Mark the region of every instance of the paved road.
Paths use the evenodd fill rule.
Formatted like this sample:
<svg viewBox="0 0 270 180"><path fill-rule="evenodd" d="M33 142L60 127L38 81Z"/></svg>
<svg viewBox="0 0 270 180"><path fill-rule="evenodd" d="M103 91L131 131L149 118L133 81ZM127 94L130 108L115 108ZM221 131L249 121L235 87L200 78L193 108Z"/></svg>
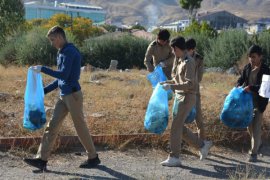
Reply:
<svg viewBox="0 0 270 180"><path fill-rule="evenodd" d="M161 150L149 149L138 150L133 149L122 152L113 150L99 150L99 154L102 164L94 169L82 169L78 168L79 164L86 159L86 155L84 153L80 156L74 154L74 152L64 153L59 153L52 155L48 165L48 172L39 172L23 163L22 158L26 155L15 156L14 153L4 152L0 152L0 179L49 179L68 179L72 180L83 179L94 179L98 180L117 179L132 179L148 179L152 180L161 179L173 179L177 180L182 179L230 179L242 177L247 177L257 179L266 179L270 178L270 147L264 147L265 156L261 157L259 162L255 164L245 164L246 154L238 152L234 152L228 149L220 148L213 148L209 158L203 161L198 161L198 156L195 154L185 152L182 158L182 166L174 168L164 167L158 164L167 157L167 153ZM20 154L18 151L16 154Z"/></svg>

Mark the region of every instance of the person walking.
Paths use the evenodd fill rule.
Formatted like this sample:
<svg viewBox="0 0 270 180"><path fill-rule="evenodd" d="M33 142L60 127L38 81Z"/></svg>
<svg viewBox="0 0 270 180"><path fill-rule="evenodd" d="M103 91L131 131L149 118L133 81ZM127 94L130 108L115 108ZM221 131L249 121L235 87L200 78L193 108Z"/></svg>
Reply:
<svg viewBox="0 0 270 180"><path fill-rule="evenodd" d="M82 144L86 150L88 157L88 159L80 165L80 168L92 168L101 163L97 153L85 121L84 119L83 106L83 96L79 82L81 65L81 55L79 51L72 43L68 43L66 37L64 30L58 26L54 26L48 31L47 36L52 46L58 49L57 60L57 70L53 70L45 66L38 65L30 67L32 70L38 73L42 72L57 79L43 89L45 94L46 94L58 88L60 89L60 96L57 101L54 110L52 117L45 129L42 140L35 158L25 158L24 161L28 164L41 170L46 170L48 159L55 142L64 119L69 112L71 116L77 133Z"/></svg>
<svg viewBox="0 0 270 180"><path fill-rule="evenodd" d="M166 90L172 89L175 93L175 103L174 107L173 112L177 112L173 117L170 134L170 147L171 151L168 158L165 161L161 162L161 165L166 166L173 167L181 165L180 155L182 139L189 144L200 150L199 151L201 161L208 155L209 150L212 145L211 142L204 141L196 135L189 129L184 125L185 120L192 109L195 106L196 102L197 85L198 85L196 73L196 67L195 60L187 54L186 47L185 39L180 36L173 39L170 44L173 50L175 57L172 72L173 79L161 83L163 88Z"/></svg>
<svg viewBox="0 0 270 180"><path fill-rule="evenodd" d="M248 127L248 131L251 137L251 147L247 161L252 162L257 162L257 156L259 148L262 143L261 138L262 133L262 129L263 114L268 104L268 98L260 96L258 92L260 88L262 82L262 78L263 74L270 75L270 70L267 65L263 63L262 56L262 48L257 45L252 45L248 50L248 56L249 62L244 68L237 82L237 87L243 87L245 92L251 92L253 96L253 104L254 108L253 112L254 116L252 122Z"/></svg>

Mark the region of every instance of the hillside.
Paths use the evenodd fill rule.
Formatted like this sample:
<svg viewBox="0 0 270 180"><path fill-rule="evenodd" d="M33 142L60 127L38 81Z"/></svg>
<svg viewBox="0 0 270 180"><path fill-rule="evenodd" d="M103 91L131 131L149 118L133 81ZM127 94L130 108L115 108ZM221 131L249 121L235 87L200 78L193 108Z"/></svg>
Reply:
<svg viewBox="0 0 270 180"><path fill-rule="evenodd" d="M160 24L176 20L187 17L187 11L183 10L179 5L179 1L177 0L117 0L84 0L87 2L98 5L102 7L107 10L108 14L108 19L113 23L119 23L130 24L138 22L146 26L156 24ZM207 0L202 1L202 6L199 11L226 10L231 12L241 17L251 20L257 19L263 17L270 17L270 0Z"/></svg>
<svg viewBox="0 0 270 180"><path fill-rule="evenodd" d="M253 20L261 18L266 18L270 16L270 0L236 0L238 1L232 0L204 0L201 7L200 11L204 11L209 10L209 11L214 10L226 10L231 12L235 14L248 20Z"/></svg>
<svg viewBox="0 0 270 180"><path fill-rule="evenodd" d="M108 22L115 24L127 24L129 25L134 24L137 22L147 27L154 25L158 25L170 22L181 19L187 18L187 11L181 8L179 4L179 0L58 0L58 3L75 1L78 2L84 2L103 7L107 12L107 18ZM248 20L254 20L256 19L270 17L270 0L204 0L201 5L199 12L206 11L226 10ZM54 2L54 0L37 0L43 2ZM26 1L31 1L29 0L23 0Z"/></svg>

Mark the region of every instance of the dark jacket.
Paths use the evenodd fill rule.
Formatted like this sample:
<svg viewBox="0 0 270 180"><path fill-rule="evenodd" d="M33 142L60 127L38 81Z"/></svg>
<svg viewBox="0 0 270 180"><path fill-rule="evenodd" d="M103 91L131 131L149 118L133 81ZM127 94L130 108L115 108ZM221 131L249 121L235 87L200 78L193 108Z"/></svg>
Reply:
<svg viewBox="0 0 270 180"><path fill-rule="evenodd" d="M256 85L250 85L250 90L258 95L258 107L259 111L263 113L265 110L268 103L268 98L261 97L258 92L260 88L262 82L262 78L263 74L270 75L270 70L268 66L264 64L262 64L259 71L257 75L257 78ZM250 63L245 66L241 75L237 82L237 86L242 86L244 87L249 86L249 82L248 84L249 77L252 69Z"/></svg>
<svg viewBox="0 0 270 180"><path fill-rule="evenodd" d="M42 66L41 71L42 72L55 78L57 79L51 83L44 88L44 93L46 94L59 87L61 91L60 90L60 95L62 96L67 95L80 90L81 88L79 82L81 66L81 55L78 49L71 43L67 43L58 53L57 58L57 71L55 71L51 69L44 66Z"/></svg>

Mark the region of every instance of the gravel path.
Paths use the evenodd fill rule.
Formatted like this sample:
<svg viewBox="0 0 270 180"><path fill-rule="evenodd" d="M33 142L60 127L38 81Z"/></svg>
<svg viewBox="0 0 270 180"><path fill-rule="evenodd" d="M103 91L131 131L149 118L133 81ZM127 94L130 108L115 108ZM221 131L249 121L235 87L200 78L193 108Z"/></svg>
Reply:
<svg viewBox="0 0 270 180"><path fill-rule="evenodd" d="M98 180L115 179L148 179L152 180L161 179L173 179L177 180L182 179L232 179L245 178L246 177L256 179L266 179L270 178L270 147L264 147L264 151L265 153L263 157L259 157L260 161L257 163L249 164L245 164L246 154L238 152L234 152L228 149L214 147L211 153L207 159L203 161L199 161L197 155L185 152L182 158L182 166L174 168L164 167L158 164L168 156L164 151L152 149L145 149L141 150L133 149L122 152L113 150L99 150L99 155L102 162L97 168L91 169L82 169L78 168L79 164L86 159L86 154L77 155L73 152L65 153L57 153L52 155L48 165L48 172L39 172L25 164L20 156L15 156L8 152L0 152L0 179L49 179L68 179L72 180L83 179L94 179Z"/></svg>

